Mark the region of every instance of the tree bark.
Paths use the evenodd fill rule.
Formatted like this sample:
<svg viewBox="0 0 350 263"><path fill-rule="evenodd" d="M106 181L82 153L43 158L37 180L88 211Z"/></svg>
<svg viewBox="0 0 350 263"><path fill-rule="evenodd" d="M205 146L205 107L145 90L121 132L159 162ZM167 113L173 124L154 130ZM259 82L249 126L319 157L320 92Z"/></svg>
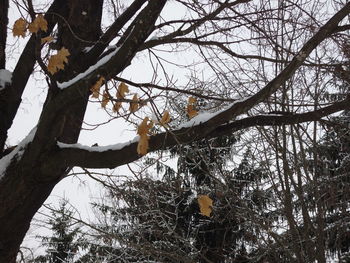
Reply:
<svg viewBox="0 0 350 263"><path fill-rule="evenodd" d="M56 178L46 182L37 180L37 176L40 172L38 168L31 171L33 173L24 173L20 168L14 165L8 172L6 177L1 180L0 187L0 227L0 234L1 238L0 243L0 262L5 262L12 263L16 262L16 257L21 243L30 225L31 220L51 192L53 188L59 181L59 178L56 174Z"/></svg>
<svg viewBox="0 0 350 263"><path fill-rule="evenodd" d="M63 72L58 74L52 79L47 98L33 140L28 144L22 146L20 153L11 158L10 164L0 179L0 262L14 263L21 243L29 227L32 218L51 192L53 188L69 171L70 167L66 161L61 162L55 159L56 153L58 149L56 143L57 139L73 144L78 139L90 91L89 87L94 83L96 77L87 82L80 82L76 87L77 95L69 102L70 89L60 90L55 81L63 82L70 79L90 66L82 63L84 54L82 50L99 39L103 1L99 0L92 1L85 0L83 4L80 0L68 1L69 5L64 5L65 1L58 0L63 8L69 8L60 14L69 25L60 29L60 45L65 47L72 51L72 56L68 58L70 67ZM103 75L110 79L124 69L130 62L139 48L148 37L166 1L153 0L141 11L135 20L138 25L132 28L130 35L121 46L114 72L103 71ZM15 108L5 104L6 111L4 115L8 118L8 124L13 121L12 115L16 113L20 101L20 97L27 80L33 68L35 61L34 52L29 52L35 50L35 41L31 39L20 59L23 62L28 62L23 73L26 77L17 80L16 89L10 89L14 93L13 98L17 100ZM5 125L2 129L6 131L9 127ZM134 9L128 16L136 12L134 4ZM90 12L90 17L86 18L86 13ZM22 76L16 72L17 77ZM68 100L68 103L62 103Z"/></svg>
<svg viewBox="0 0 350 263"><path fill-rule="evenodd" d="M0 158L4 150L4 146L7 138L7 131L11 126L21 102L21 98L29 78L33 71L36 60L35 52L37 43L37 36L33 34L27 43L17 63L12 76L12 84L8 86L0 92ZM45 18L48 23L48 28L47 32L43 33L42 38L50 35L59 17L64 17L67 10L65 8L65 0L55 0L47 11Z"/></svg>
<svg viewBox="0 0 350 263"><path fill-rule="evenodd" d="M0 0L0 26L0 69L4 69L6 65L6 55L5 51L6 47L7 34L8 16L9 0Z"/></svg>

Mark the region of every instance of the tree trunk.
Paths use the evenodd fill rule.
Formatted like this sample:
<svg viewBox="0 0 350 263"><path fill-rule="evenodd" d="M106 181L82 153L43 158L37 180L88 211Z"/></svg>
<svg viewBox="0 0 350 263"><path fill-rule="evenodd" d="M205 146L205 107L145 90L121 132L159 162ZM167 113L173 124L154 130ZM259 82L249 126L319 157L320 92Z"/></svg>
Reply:
<svg viewBox="0 0 350 263"><path fill-rule="evenodd" d="M7 35L8 15L9 0L0 0L0 26L0 69L1 69L5 68L6 60L5 50L6 44Z"/></svg>
<svg viewBox="0 0 350 263"><path fill-rule="evenodd" d="M38 180L39 169L32 170L31 173L24 173L19 165L14 165L6 175L6 177L0 182L0 227L0 262L6 262L11 263L16 261L16 257L21 243L25 235L29 228L31 220L51 192L56 183L59 181L59 177L51 178L47 181L42 181ZM41 175L39 176L42 178L45 176Z"/></svg>
<svg viewBox="0 0 350 263"><path fill-rule="evenodd" d="M64 162L54 167L43 167L47 161L54 152L55 146L53 145L44 146L37 156L24 153L23 157L18 161L13 160L0 182L0 262L12 263L16 261L16 257L21 243L30 225L31 220L35 214L50 194L55 185L68 173L69 169ZM56 79L61 82L68 80L79 72L84 71L86 63L81 63L80 59L82 51L85 47L90 46L99 38L101 30L101 23L103 0L73 0L66 2L65 8L68 8L64 21L59 22L59 31L58 48L65 47L70 51L71 55L69 58L69 69L57 74ZM48 131L55 131L55 136L61 141L68 143L73 143L77 141L80 133L81 127L85 112L89 94L82 94L71 106L65 109L64 114L58 118L54 127L48 127ZM60 91L51 86L49 90L49 99L53 99ZM29 152L36 152L35 149L29 149ZM45 111L45 105L43 111Z"/></svg>

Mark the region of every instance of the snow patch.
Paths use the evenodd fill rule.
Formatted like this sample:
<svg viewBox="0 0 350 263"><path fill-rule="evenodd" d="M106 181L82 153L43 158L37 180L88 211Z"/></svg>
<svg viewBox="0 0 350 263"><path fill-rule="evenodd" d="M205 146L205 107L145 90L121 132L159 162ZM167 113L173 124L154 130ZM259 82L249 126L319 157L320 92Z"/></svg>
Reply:
<svg viewBox="0 0 350 263"><path fill-rule="evenodd" d="M5 69L0 69L0 91L5 88L6 84L11 84L12 80L12 72L9 71Z"/></svg>
<svg viewBox="0 0 350 263"><path fill-rule="evenodd" d="M149 35L146 41L157 40L161 37L156 36L158 35L153 33L150 35Z"/></svg>
<svg viewBox="0 0 350 263"><path fill-rule="evenodd" d="M95 46L93 45L91 46L85 47L83 50L83 52L87 53Z"/></svg>
<svg viewBox="0 0 350 263"><path fill-rule="evenodd" d="M149 39L152 40L158 40L160 38L156 36L153 36Z"/></svg>
<svg viewBox="0 0 350 263"><path fill-rule="evenodd" d="M37 128L35 126L29 133L16 147L15 149L14 149L8 154L0 159L0 180L1 180L7 168L10 164L13 158L16 158L17 160L21 158L24 152L25 147L33 140Z"/></svg>
<svg viewBox="0 0 350 263"><path fill-rule="evenodd" d="M70 148L70 149L73 148L85 150L91 152L104 152L110 150L119 150L123 148L139 141L139 136L137 136L133 139L127 142L104 146L89 146L83 145L79 143L73 144L68 144L60 142L57 142L57 144L61 149Z"/></svg>
<svg viewBox="0 0 350 263"><path fill-rule="evenodd" d="M106 63L118 52L119 48L115 47L114 46L115 50L114 51L100 59L96 64L91 66L84 72L79 74L72 79L66 82L60 83L59 82L57 86L61 89L64 89L70 86L89 75L90 74L98 68Z"/></svg>
<svg viewBox="0 0 350 263"><path fill-rule="evenodd" d="M203 112L194 117L190 120L181 124L177 127L174 129L179 130L183 128L189 128L198 125L207 121L221 113L227 110L235 105L235 104L243 102L246 100L250 98L251 97L247 97L245 98L241 98L227 106L222 109L215 112Z"/></svg>

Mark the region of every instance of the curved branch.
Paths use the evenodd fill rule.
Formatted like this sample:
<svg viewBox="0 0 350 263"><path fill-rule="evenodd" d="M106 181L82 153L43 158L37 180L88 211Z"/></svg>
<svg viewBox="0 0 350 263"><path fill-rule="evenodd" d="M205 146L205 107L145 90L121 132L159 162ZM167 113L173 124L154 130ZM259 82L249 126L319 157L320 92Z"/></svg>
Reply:
<svg viewBox="0 0 350 263"><path fill-rule="evenodd" d="M289 79L302 64L310 53L325 39L330 36L339 23L350 11L350 2L339 11L323 26L319 30L302 48L282 72L257 93L252 96L240 101L235 102L227 109L212 115L204 122L198 118L194 118L192 121L193 126L188 126L174 132L160 134L152 137L150 141L150 151L154 151L174 145L212 136L219 127L228 123L239 115L246 112L259 103L265 100L279 88L283 83ZM84 166L90 163L99 168L106 167L114 167L137 160L139 157L136 153L136 147L137 143L135 142L118 151L109 150L114 154L117 154L115 158L104 152L99 154L99 158L94 160L98 156L89 154L89 151L82 151L80 157L75 156L66 151L66 155L61 156L62 163L68 166L77 165ZM33 142L38 147L32 147L39 151L44 147L48 147L48 141L51 141L54 137L48 133L48 124L53 123L61 109L73 101L69 98L74 98L80 95L73 92L81 92L82 84L83 79L72 85L58 96L54 103L50 105L50 109L46 109L39 124L38 131ZM123 66L128 57L122 60L115 55L127 54L130 52L137 52L138 45L141 45L148 35L150 31L144 32L143 23L135 25L135 28L118 52L105 64L93 72L87 77L91 79L99 73L109 78L116 74L119 68ZM160 12L165 3L158 7L159 1L150 1L151 11L155 13L154 8ZM80 164L77 159L86 161ZM46 167L52 167L52 163L46 165ZM35 158L36 154L28 153ZM130 51L130 45L134 50ZM78 161L74 163L70 163L74 160ZM153 25L148 24L148 28ZM57 159L52 161L57 163ZM152 22L155 22L156 16ZM140 33L142 37L140 42Z"/></svg>
<svg viewBox="0 0 350 263"><path fill-rule="evenodd" d="M177 136L171 136L167 134L155 136L150 142L151 150L157 150L162 145L173 145L190 141L207 136L220 126L231 121L241 114L246 112L259 103L265 100L278 89L281 85L287 81L302 64L312 51L325 39L330 36L341 20L350 13L350 2L339 11L323 26L319 30L301 49L286 67L286 68L264 87L254 95L243 100L233 103L229 108L214 115L206 121L190 128L185 128L173 133ZM82 92L82 88L88 88L98 74L105 76L106 79L110 79L120 71L132 58L149 34L149 28L154 25L157 16L165 4L165 1L150 1L143 11L150 19L141 21L141 23L136 23L134 29L128 38L116 53L112 56L110 60L92 72L87 77L76 82L71 85L60 94L43 113L42 118L39 123L37 135L33 142L38 146L34 148L38 151L47 145L57 135L48 133L47 125L54 122L60 112L67 105L71 104L78 95ZM120 157L124 160L128 162L135 160L136 144L132 146L127 146L125 155ZM152 12L150 16L148 12Z"/></svg>
<svg viewBox="0 0 350 263"><path fill-rule="evenodd" d="M209 133L203 133L203 130L207 129L210 124L210 119L206 122L197 124L191 127L185 127L181 129L170 132L166 132L155 135L150 138L150 145L149 152L152 152L168 148L176 145L189 143L196 140L200 140L204 138L213 138L231 134L234 132L251 127L262 126L272 126L294 124L319 120L324 117L342 110L350 108L350 95L346 99L335 103L329 106L313 111L299 114L277 115L261 115L249 117L218 126ZM61 160L68 166L78 166L86 168L114 168L134 161L142 157L137 154L138 137L133 140L123 144L101 147L92 147L82 146L78 144L65 144L59 143L60 148L55 159Z"/></svg>
<svg viewBox="0 0 350 263"><path fill-rule="evenodd" d="M59 132L61 129L57 126L65 121L62 117L67 108L75 104L77 98L81 98L82 94L87 94L90 88L95 82L98 76L104 76L105 80L109 80L122 71L131 61L139 48L144 42L150 34L150 30L154 25L161 11L166 3L166 0L150 0L147 5L143 9L138 16L132 31L127 37L125 41L120 47L116 48L109 54L101 59L96 66L92 66L84 73L78 75L70 81L59 85L62 89L56 96L45 105L40 118L36 135L32 143L37 147L31 147L32 151L28 151L29 159L35 158L47 150L55 144L55 138L60 136Z"/></svg>

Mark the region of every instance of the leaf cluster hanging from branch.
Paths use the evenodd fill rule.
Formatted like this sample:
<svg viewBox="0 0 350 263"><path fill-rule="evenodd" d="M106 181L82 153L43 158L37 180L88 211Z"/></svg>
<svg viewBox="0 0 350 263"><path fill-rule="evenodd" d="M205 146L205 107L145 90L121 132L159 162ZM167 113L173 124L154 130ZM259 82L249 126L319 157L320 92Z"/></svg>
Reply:
<svg viewBox="0 0 350 263"><path fill-rule="evenodd" d="M38 33L40 30L46 32L48 29L48 24L46 20L42 14L39 14L34 20L34 21L30 23L24 19L22 18L17 19L15 22L12 30L13 36L16 36L24 38L26 35L27 30L31 33Z"/></svg>
<svg viewBox="0 0 350 263"><path fill-rule="evenodd" d="M52 55L49 59L47 68L50 73L53 74L54 74L60 70L64 70L65 66L64 64L69 62L67 57L71 54L70 53L67 48L62 47L57 53L56 55Z"/></svg>
<svg viewBox="0 0 350 263"><path fill-rule="evenodd" d="M149 147L149 142L150 136L149 138L150 130L154 125L153 122L147 117L145 117L140 125L138 126L137 133L140 137L137 148L137 151L139 155L146 155Z"/></svg>

